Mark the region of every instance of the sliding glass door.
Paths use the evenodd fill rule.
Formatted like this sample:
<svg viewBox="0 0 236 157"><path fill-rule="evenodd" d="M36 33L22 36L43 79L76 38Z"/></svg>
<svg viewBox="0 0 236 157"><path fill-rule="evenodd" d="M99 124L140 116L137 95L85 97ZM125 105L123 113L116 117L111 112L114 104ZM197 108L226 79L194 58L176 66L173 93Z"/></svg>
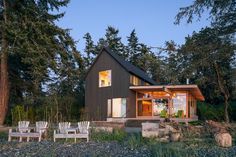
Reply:
<svg viewBox="0 0 236 157"><path fill-rule="evenodd" d="M108 99L107 110L108 110L107 114L108 112L108 117L126 117L126 98L114 98L112 99Z"/></svg>

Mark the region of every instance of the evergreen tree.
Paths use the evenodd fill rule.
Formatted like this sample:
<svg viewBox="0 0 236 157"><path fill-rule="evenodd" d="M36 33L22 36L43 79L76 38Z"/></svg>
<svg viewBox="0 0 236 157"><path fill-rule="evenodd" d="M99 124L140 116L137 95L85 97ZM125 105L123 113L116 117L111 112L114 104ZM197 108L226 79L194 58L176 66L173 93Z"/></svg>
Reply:
<svg viewBox="0 0 236 157"><path fill-rule="evenodd" d="M85 66L87 68L89 68L94 60L94 59L97 55L98 52L95 50L95 46L91 36L89 33L86 33L83 38L85 39L85 47L84 51L86 55L84 58Z"/></svg>
<svg viewBox="0 0 236 157"><path fill-rule="evenodd" d="M16 83L24 85L23 90L20 88L12 92L22 96L33 95L35 96L40 94L42 90L42 85L46 82L50 80L50 69L59 75L64 72L68 73L72 72L68 68L72 62L73 56L76 52L75 43L69 34L68 30L62 29L55 25L55 21L63 17L64 13L53 14L52 11L57 11L68 4L68 0L54 0L46 1L42 0L36 1L26 1L28 0L17 1L1 0L0 3L0 22L1 48L1 63L0 72L1 70L0 81L0 124L3 124L7 112L10 89L9 83L13 87L18 87ZM16 65L22 65L17 68ZM81 63L75 63L79 65Z"/></svg>
<svg viewBox="0 0 236 157"><path fill-rule="evenodd" d="M126 59L128 58L128 56L125 50L125 47L121 40L121 37L118 36L119 32L119 30L113 27L109 26L108 27L106 30L105 37L102 41L102 39L100 39L99 43L109 47L111 50L117 53Z"/></svg>
<svg viewBox="0 0 236 157"><path fill-rule="evenodd" d="M140 52L139 53L140 48L137 35L136 34L135 29L129 34L131 35L127 37L128 44L127 47L128 59L131 63L135 64L135 62Z"/></svg>

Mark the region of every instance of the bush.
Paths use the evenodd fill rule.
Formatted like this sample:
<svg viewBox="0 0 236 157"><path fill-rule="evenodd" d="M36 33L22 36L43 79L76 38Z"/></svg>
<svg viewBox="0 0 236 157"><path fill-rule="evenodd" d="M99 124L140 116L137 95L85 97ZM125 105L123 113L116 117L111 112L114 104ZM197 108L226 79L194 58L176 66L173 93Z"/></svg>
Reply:
<svg viewBox="0 0 236 157"><path fill-rule="evenodd" d="M207 120L222 121L224 120L224 106L222 105L216 105L208 104L204 102L199 102L197 103L197 107L198 115L200 120L205 120L203 121Z"/></svg>
<svg viewBox="0 0 236 157"><path fill-rule="evenodd" d="M148 142L148 140L143 138L141 134L142 133L130 133L127 140L127 143L130 148L131 150L132 148L132 150L141 146L142 146Z"/></svg>
<svg viewBox="0 0 236 157"><path fill-rule="evenodd" d="M220 121L224 121L224 104L220 104L214 105L203 102L198 102L197 105L197 110L199 118L199 120L209 120ZM231 121L236 121L236 101L233 101L229 103L229 116Z"/></svg>
<svg viewBox="0 0 236 157"><path fill-rule="evenodd" d="M160 117L163 118L167 118L167 111L166 110L162 110L160 114Z"/></svg>
<svg viewBox="0 0 236 157"><path fill-rule="evenodd" d="M7 140L8 134L5 132L0 132L0 140L4 140L2 139Z"/></svg>
<svg viewBox="0 0 236 157"><path fill-rule="evenodd" d="M91 139L95 141L117 141L121 142L125 140L127 137L127 133L120 129L117 129L113 131L113 133L108 132L104 131L94 132L96 131L92 130L91 135Z"/></svg>

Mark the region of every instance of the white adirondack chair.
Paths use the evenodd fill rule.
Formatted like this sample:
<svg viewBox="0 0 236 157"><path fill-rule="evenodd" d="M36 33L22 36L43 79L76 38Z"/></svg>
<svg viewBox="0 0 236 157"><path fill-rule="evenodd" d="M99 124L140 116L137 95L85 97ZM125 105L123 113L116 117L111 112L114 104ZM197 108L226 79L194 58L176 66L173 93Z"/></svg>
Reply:
<svg viewBox="0 0 236 157"><path fill-rule="evenodd" d="M66 138L67 140L68 136L67 138L68 130L70 127L71 123L69 122L60 122L58 126L58 130L54 130L54 143L56 140L56 138Z"/></svg>
<svg viewBox="0 0 236 157"><path fill-rule="evenodd" d="M78 122L78 128L72 128L71 129L70 124L69 122L59 123L59 128L58 130L54 130L54 143L56 140L56 138L74 138L75 143L76 142L76 138L86 138L88 143L89 139L89 126L90 122L86 121L84 122Z"/></svg>
<svg viewBox="0 0 236 157"><path fill-rule="evenodd" d="M18 124L18 128L19 132L28 132L29 130L29 123L31 122L27 121L19 121Z"/></svg>
<svg viewBox="0 0 236 157"><path fill-rule="evenodd" d="M45 133L45 135L48 127L48 122L44 121L39 121L37 122L36 123L36 132L42 131L41 132L42 134Z"/></svg>
<svg viewBox="0 0 236 157"><path fill-rule="evenodd" d="M83 122L78 122L78 132L79 130L78 135L80 135L79 138L86 138L88 143L89 139L89 130L90 122L88 121L81 121Z"/></svg>
<svg viewBox="0 0 236 157"><path fill-rule="evenodd" d="M18 124L17 130L16 132L12 132L12 129L9 129L9 132L8 141L11 141L12 137L19 137L19 141L21 142L23 137L26 138L27 138L27 142L28 142L30 138L38 138L39 143L40 142L42 138L42 134L46 132L47 127L48 123L46 122L40 121L42 122L36 122L36 127L35 132L30 132L29 123L29 121L19 121Z"/></svg>
<svg viewBox="0 0 236 157"><path fill-rule="evenodd" d="M27 137L27 141L29 140L27 136L23 136L26 135L29 131L30 133L29 124L31 122L27 121L20 121L19 120L18 125L15 132L12 131L12 129L9 129L8 141L11 141L12 137L19 137L19 141L21 142L23 137Z"/></svg>

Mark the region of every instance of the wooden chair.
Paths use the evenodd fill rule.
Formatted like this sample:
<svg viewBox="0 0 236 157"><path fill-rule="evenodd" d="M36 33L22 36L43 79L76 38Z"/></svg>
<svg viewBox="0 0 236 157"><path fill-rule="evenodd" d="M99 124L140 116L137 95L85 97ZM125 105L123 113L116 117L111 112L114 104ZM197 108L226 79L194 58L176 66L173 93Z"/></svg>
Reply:
<svg viewBox="0 0 236 157"><path fill-rule="evenodd" d="M79 134L78 138L86 138L88 143L89 139L89 130L90 122L88 121L81 121L83 122L78 122L78 136Z"/></svg>
<svg viewBox="0 0 236 157"><path fill-rule="evenodd" d="M41 129L41 133L46 135L47 134L48 122L44 121L40 121L36 122L36 132L39 132Z"/></svg>
<svg viewBox="0 0 236 157"><path fill-rule="evenodd" d="M19 121L18 123L18 127L16 128L14 132L13 131L12 127L11 129L9 129L8 141L11 141L12 137L19 137L19 141L21 142L23 137L27 137L27 141L28 141L28 137L26 136L29 131L30 133L29 124L31 122L27 121Z"/></svg>
<svg viewBox="0 0 236 157"><path fill-rule="evenodd" d="M31 138L38 138L39 143L40 142L42 138L42 134L46 132L47 127L48 123L46 122L36 122L36 127L35 132L31 132L29 126L29 121L20 121L19 120L18 125L16 132L13 132L12 129L9 129L9 132L8 141L11 141L12 137L20 137L19 142L21 142L23 137L27 138L27 143L30 139Z"/></svg>
<svg viewBox="0 0 236 157"><path fill-rule="evenodd" d="M38 142L40 142L42 138L43 133L44 134L46 134L47 129L48 125L48 122L44 121L38 121L37 123L36 121L36 126L34 130L34 132L30 132L30 130L27 134L27 143L30 139L31 138L38 138Z"/></svg>
<svg viewBox="0 0 236 157"><path fill-rule="evenodd" d="M67 139L68 130L70 127L71 123L69 122L60 122L58 125L58 130L54 130L54 143L56 140L56 138L66 138Z"/></svg>
<svg viewBox="0 0 236 157"><path fill-rule="evenodd" d="M88 143L89 139L89 126L90 122L86 121L82 122L78 122L78 128L72 128L71 129L70 124L69 122L59 123L59 127L58 130L54 130L54 143L56 140L56 138L74 138L75 143L76 141L76 139L79 138L86 138Z"/></svg>
<svg viewBox="0 0 236 157"><path fill-rule="evenodd" d="M19 132L28 132L29 130L29 126L30 122L28 121L19 121L18 124L18 128Z"/></svg>

